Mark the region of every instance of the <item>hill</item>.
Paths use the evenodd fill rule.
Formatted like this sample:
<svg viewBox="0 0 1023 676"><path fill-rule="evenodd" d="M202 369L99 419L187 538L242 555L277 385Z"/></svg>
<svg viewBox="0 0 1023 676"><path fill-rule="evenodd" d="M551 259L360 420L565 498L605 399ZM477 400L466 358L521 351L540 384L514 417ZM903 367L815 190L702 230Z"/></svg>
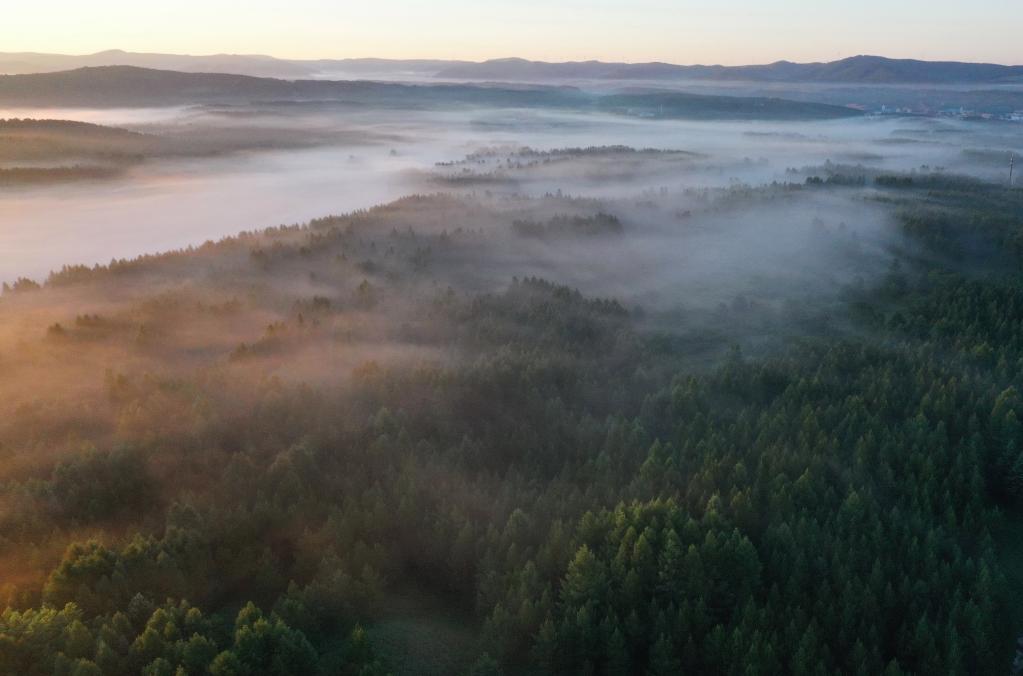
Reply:
<svg viewBox="0 0 1023 676"><path fill-rule="evenodd" d="M447 79L523 80L527 81L569 79L647 80L727 80L771 82L889 83L894 84L917 83L939 84L1023 81L1023 66L954 62L933 62L862 55L825 63L795 63L784 61L763 65L735 66L676 65L665 63L609 63L596 61L553 63L512 58L457 65L442 70L436 75Z"/></svg>
<svg viewBox="0 0 1023 676"><path fill-rule="evenodd" d="M0 74L24 74L63 71L86 67L115 66L130 66L187 72L226 73L262 77L295 78L312 78L325 74L342 72L354 75L375 76L388 73L431 76L443 68L459 66L470 62L446 60L412 59L404 60L365 58L341 59L286 60L264 55L215 54L211 55L187 55L131 52L113 49L85 55L70 55L27 52L0 53Z"/></svg>
<svg viewBox="0 0 1023 676"><path fill-rule="evenodd" d="M981 63L947 62L935 62L907 59L891 59L883 57L861 55L832 62L800 64L783 61L768 65L723 69L722 79L747 79L773 81L850 83L873 84L935 84L998 83L1016 81L1023 81L1023 66L1011 66Z"/></svg>
<svg viewBox="0 0 1023 676"><path fill-rule="evenodd" d="M56 272L44 285L21 279L0 293L0 570L0 672L15 674L486 674L503 673L604 674L990 674L1005 673L1017 617L1023 397L1022 278L1023 193L948 175L877 175L870 187L825 182L722 190L724 220L696 212L667 229L649 208L552 196L517 200L421 195L359 213L250 233L184 251ZM677 254L672 273L708 256L723 287L746 290L701 322L695 285L670 280L665 328L627 299L607 298L607 279L635 282L650 275L642 249ZM786 236L795 221L759 217L782 199L791 217L824 197L852 194L859 209L875 190L890 204L899 247L870 248L870 229L805 214L812 250ZM606 209L623 212L622 229L540 244L515 222L572 223ZM751 267L770 251L780 241L772 266L801 283L769 283ZM837 262L851 283L821 295ZM539 254L554 280L527 276ZM732 238L747 240L742 252L716 256ZM760 331L780 341L777 350L758 349ZM758 215L745 228L736 207ZM716 221L724 239L704 239Z"/></svg>
<svg viewBox="0 0 1023 676"><path fill-rule="evenodd" d="M326 102L397 107L478 105L527 108L546 107L582 111L599 110L652 117L738 119L826 119L857 115L855 111L832 105L764 98L711 96L665 93L592 94L568 87L465 84L441 84L417 85L360 81L286 80L227 74L188 73L121 66L111 66L50 73L0 76L0 104L19 106L163 106L211 103L292 102Z"/></svg>
<svg viewBox="0 0 1023 676"><path fill-rule="evenodd" d="M1023 66L947 61L935 62L861 55L830 62L812 63L777 62L769 64L734 66L710 65L681 65L661 62L631 63L595 61L561 62L532 61L520 58L493 59L481 62L435 59L392 59L370 58L290 60L263 55L179 55L109 50L87 55L68 55L37 53L0 53L0 74L25 74L63 71L86 67L129 66L197 73L220 73L290 79L363 78L390 80L435 78L453 80L506 80L534 82L565 80L682 80L868 84L949 84L1023 82Z"/></svg>
<svg viewBox="0 0 1023 676"><path fill-rule="evenodd" d="M193 72L223 72L258 76L281 77L302 77L311 75L313 70L298 63L260 55L244 55L222 54L202 56L130 52L114 49L87 55L70 55L27 52L0 54L0 73L17 74L52 72L88 67L113 66L131 66Z"/></svg>

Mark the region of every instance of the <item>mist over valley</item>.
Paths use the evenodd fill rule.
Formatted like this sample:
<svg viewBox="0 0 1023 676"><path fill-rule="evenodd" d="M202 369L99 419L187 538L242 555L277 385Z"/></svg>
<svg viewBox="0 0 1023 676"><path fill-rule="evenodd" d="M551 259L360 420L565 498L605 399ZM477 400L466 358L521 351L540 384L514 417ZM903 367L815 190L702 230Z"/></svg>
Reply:
<svg viewBox="0 0 1023 676"><path fill-rule="evenodd" d="M1023 129L1019 66L856 57L834 62L714 68L653 63L211 57L112 51L81 57L25 52L0 57L0 314L0 675L182 675L589 674L1018 674L1023 667L1023 571L1018 544L1023 533Z"/></svg>

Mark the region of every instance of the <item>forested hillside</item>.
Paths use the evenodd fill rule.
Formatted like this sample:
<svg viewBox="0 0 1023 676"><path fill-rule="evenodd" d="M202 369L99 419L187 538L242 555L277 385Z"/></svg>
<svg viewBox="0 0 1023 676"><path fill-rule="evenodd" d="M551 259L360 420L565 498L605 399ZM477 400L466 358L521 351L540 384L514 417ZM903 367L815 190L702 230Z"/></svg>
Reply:
<svg viewBox="0 0 1023 676"><path fill-rule="evenodd" d="M814 222L816 236L854 270L826 282L818 269L791 295L766 290L762 278L709 309L693 307L684 290L658 305L607 296L607 277L587 267L599 246L629 262L629 243L651 236L633 214L662 213L685 238L705 236L687 211L567 198L415 196L365 212L247 234L197 248L92 268L68 267L40 283L19 279L0 297L0 566L5 570L0 623L0 674L126 674L169 675L457 673L488 674L1003 674L1010 671L1015 635L1023 631L1023 563L1013 557L1023 485L1023 192L940 174L843 176L835 166L803 183L723 190L715 200L742 200L762 214L780 202L856 194L865 209L884 209L896 231L882 246L846 226ZM411 588L425 602L401 632L421 655L413 671L387 629L407 607ZM515 252L558 246L568 255L543 273L516 266ZM420 617L446 618L463 629L444 633ZM570 260L593 281L566 285ZM708 213L728 207L708 198Z"/></svg>
<svg viewBox="0 0 1023 676"><path fill-rule="evenodd" d="M758 82L890 83L972 83L1017 82L1023 73L1022 67L979 63L945 62L887 58L879 56L860 55L829 62L801 63L778 61L770 64L737 66L707 65L678 65L666 63L608 63L595 61L556 63L512 58L455 64L441 70L438 76L456 79L472 79L536 81L562 79L663 80L724 80Z"/></svg>
<svg viewBox="0 0 1023 676"><path fill-rule="evenodd" d="M608 111L617 113L680 119L726 119L819 120L859 117L863 113L839 105L750 96L708 96L699 94L630 92L607 95L569 87L537 85L407 84L374 81L286 80L219 73L179 72L127 66L102 66L55 72L11 75L0 75L0 104L11 106L106 107L126 106L155 107L205 104L300 103L371 106L415 110L425 106L440 109L457 109L467 106L562 110L576 112Z"/></svg>

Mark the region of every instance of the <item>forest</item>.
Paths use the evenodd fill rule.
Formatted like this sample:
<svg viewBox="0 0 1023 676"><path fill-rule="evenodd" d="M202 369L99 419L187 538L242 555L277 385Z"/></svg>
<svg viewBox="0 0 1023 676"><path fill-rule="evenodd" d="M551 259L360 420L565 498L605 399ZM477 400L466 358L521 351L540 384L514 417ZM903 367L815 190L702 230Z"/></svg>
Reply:
<svg viewBox="0 0 1023 676"><path fill-rule="evenodd" d="M40 280L10 280L0 297L0 675L473 674L1011 674L1023 608L1023 190L940 171L899 172L842 163L792 169L791 181L600 198L500 191L563 173L599 184L629 175L657 176L702 161L698 154L613 147L490 150L426 171L427 186L468 185L464 194L424 192L367 210L246 233L198 246L94 266L69 265Z"/></svg>
<svg viewBox="0 0 1023 676"><path fill-rule="evenodd" d="M335 144L349 139L343 134L331 130L297 129L280 126L259 128L202 124L193 117L185 128L170 129L157 125L144 133L117 127L60 119L0 118L0 188L89 180L124 178L129 170L144 162L205 158L276 149L304 149Z"/></svg>

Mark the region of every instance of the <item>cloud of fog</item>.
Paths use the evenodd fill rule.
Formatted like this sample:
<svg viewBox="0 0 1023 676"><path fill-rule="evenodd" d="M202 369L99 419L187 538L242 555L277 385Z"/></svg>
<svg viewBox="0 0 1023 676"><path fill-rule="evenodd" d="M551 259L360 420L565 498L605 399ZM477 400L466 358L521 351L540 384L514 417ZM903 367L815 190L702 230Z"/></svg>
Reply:
<svg viewBox="0 0 1023 676"><path fill-rule="evenodd" d="M519 110L377 110L331 105L185 109L135 115L130 111L81 112L81 120L118 123L189 149L144 158L114 180L3 189L0 193L0 278L42 277L66 263L95 263L198 244L244 231L259 231L184 255L163 256L66 286L0 297L0 422L0 443L17 444L16 430L53 429L52 455L63 453L67 431L86 429L95 440L150 426L169 438L203 424L202 409L183 402L175 420L119 409L106 374L127 379L124 387L144 388L146 382L192 378L202 383L204 396L221 397L239 410L252 409L273 379L345 386L369 363L399 367L457 359L450 321L430 309L449 287L458 299L506 289L514 277L536 276L578 288L586 295L617 298L648 326L710 337L702 349L783 338L800 310L826 316L848 288L878 280L889 267L891 246L900 244L891 212L870 198L873 188L791 189L828 162L904 172L926 166L985 177L999 175L998 156L1017 142L996 126L920 120L853 120L807 123L696 123ZM369 209L300 229L261 232L264 227ZM618 145L667 151L555 150ZM29 474L50 456L42 454L9 472ZM174 398L174 390L153 386L153 397ZM409 194L431 195L370 209ZM190 150L203 142L212 150L205 155ZM238 147L243 138L259 139L253 147Z"/></svg>
<svg viewBox="0 0 1023 676"><path fill-rule="evenodd" d="M60 117L116 125L214 149L211 157L149 158L118 179L41 187L0 189L0 278L40 277L66 263L95 263L194 244L248 230L370 207L415 191L460 190L431 180L437 162L454 162L481 148L509 146L544 149L611 144L689 151L701 155L689 161L630 173L610 163L598 172L573 163L511 176L503 188L534 196L552 192L605 199L634 197L646 190L681 190L804 179L786 170L832 162L906 171L925 165L993 179L1005 171L996 159L1020 142L998 126L917 119L860 119L800 123L656 121L596 114L474 108L457 111L368 109L343 105L292 104L276 106L126 110L4 110L6 116ZM255 148L237 149L238 137L259 137Z"/></svg>

